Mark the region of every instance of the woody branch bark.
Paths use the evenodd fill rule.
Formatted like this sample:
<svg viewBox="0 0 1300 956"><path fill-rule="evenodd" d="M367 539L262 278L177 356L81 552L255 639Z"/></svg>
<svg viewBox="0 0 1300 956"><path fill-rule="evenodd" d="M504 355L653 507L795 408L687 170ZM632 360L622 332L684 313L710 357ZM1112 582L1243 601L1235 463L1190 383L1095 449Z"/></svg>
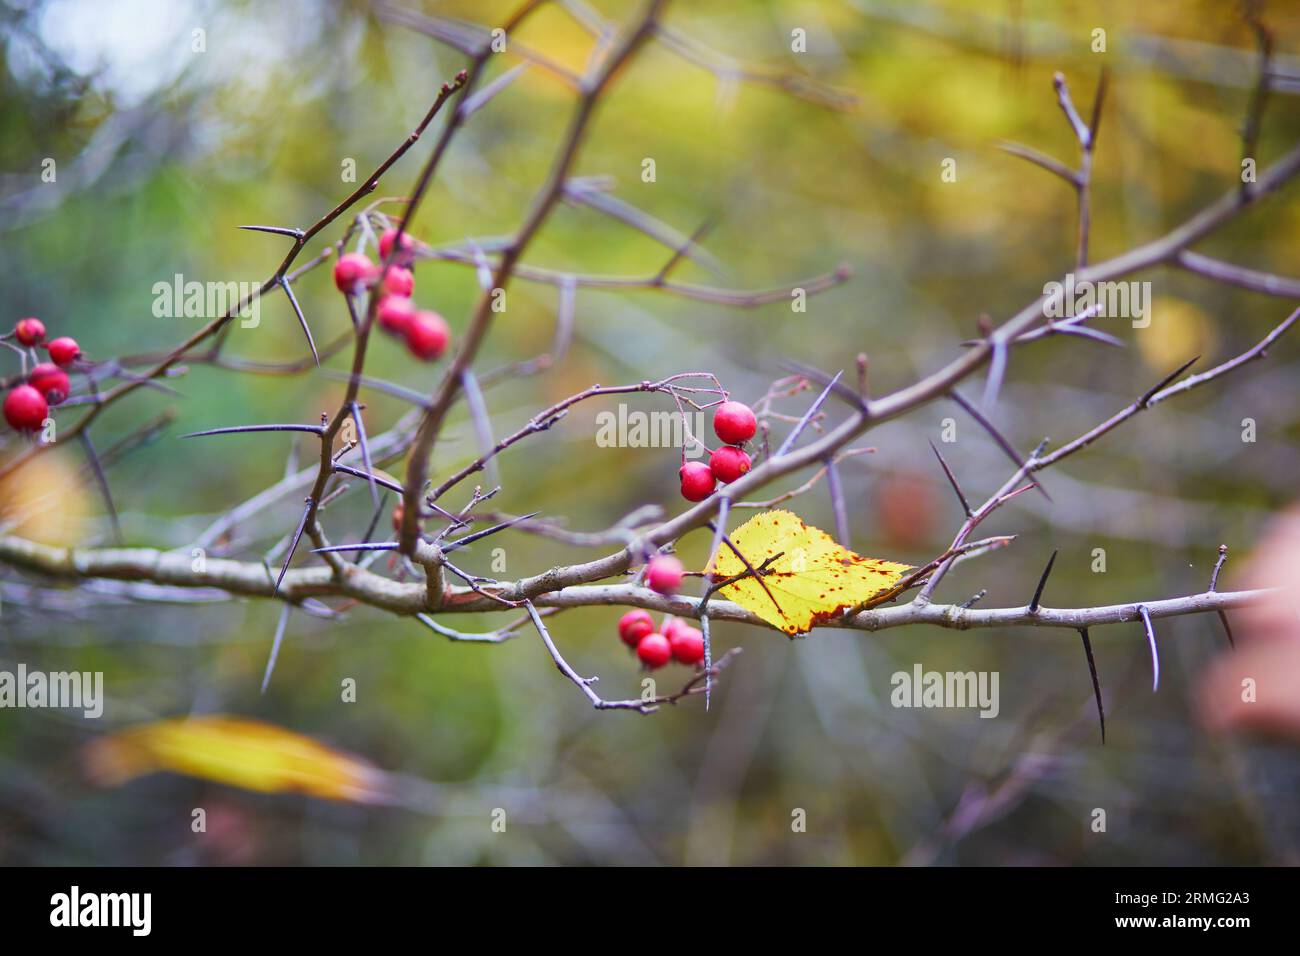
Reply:
<svg viewBox="0 0 1300 956"><path fill-rule="evenodd" d="M217 588L242 597L272 598L275 577L260 563L209 558L203 571L194 571L188 552L164 552L145 548L85 549L51 547L13 536L0 536L0 561L26 571L68 581L98 578L122 581L145 581L185 588ZM875 608L826 622L823 626L869 631L921 624L961 630L1018 626L1072 629L1139 620L1141 606L1155 619L1241 608L1266 601L1274 592L1263 589L1239 591L1212 591L1166 599L1146 600L1099 607L970 609L955 604L917 603ZM288 570L276 598L295 604L309 598L347 597L374 608L400 615L415 616L427 612L424 584L396 581L350 564L341 576L325 566ZM698 616L699 598L683 595L666 596L630 583L596 585L563 585L529 598L536 607L561 609L602 606L627 606L691 617ZM439 613L473 614L500 611L503 606L467 587L448 587L449 598ZM732 602L714 597L708 603L708 617L769 628L769 624ZM530 589L499 585L494 592L509 597Z"/></svg>

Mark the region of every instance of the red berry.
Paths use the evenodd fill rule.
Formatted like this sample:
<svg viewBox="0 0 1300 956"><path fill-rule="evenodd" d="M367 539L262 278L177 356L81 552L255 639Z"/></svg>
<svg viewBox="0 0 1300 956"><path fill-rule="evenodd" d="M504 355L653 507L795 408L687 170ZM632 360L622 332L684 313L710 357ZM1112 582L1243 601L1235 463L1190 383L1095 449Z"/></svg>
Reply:
<svg viewBox="0 0 1300 956"><path fill-rule="evenodd" d="M64 337L53 339L46 347L52 361L57 365L64 368L69 366L80 357L81 351L76 341L70 337Z"/></svg>
<svg viewBox="0 0 1300 956"><path fill-rule="evenodd" d="M411 270L400 266L393 266L387 272L382 284L384 294L408 297L412 295L415 283L414 276Z"/></svg>
<svg viewBox="0 0 1300 956"><path fill-rule="evenodd" d="M334 266L333 276L337 288L346 295L358 294L361 286L373 277L376 267L366 255L354 252L341 256Z"/></svg>
<svg viewBox="0 0 1300 956"><path fill-rule="evenodd" d="M679 471L681 494L687 501L698 502L703 500L713 493L716 485L716 480L714 474L709 465L698 461L685 463Z"/></svg>
<svg viewBox="0 0 1300 956"><path fill-rule="evenodd" d="M14 333L18 342L24 346L34 346L43 340L46 332L44 324L38 318L30 317L19 320L15 326Z"/></svg>
<svg viewBox="0 0 1300 956"><path fill-rule="evenodd" d="M426 361L437 359L446 349L450 336L450 332L446 322L437 312L422 310L416 312L406 327L405 332L408 349L417 357Z"/></svg>
<svg viewBox="0 0 1300 956"><path fill-rule="evenodd" d="M647 586L659 593L667 595L674 593L681 582L684 570L681 561L672 555L660 555L651 559L647 565L645 578Z"/></svg>
<svg viewBox="0 0 1300 956"><path fill-rule="evenodd" d="M729 483L738 479L748 472L751 466L751 460L749 455L741 449L730 445L724 445L719 447L712 453L709 466L712 474L720 481L724 483Z"/></svg>
<svg viewBox="0 0 1300 956"><path fill-rule="evenodd" d="M404 508L403 503L399 502L393 509L391 518L394 531L400 532L404 518Z"/></svg>
<svg viewBox="0 0 1300 956"><path fill-rule="evenodd" d="M704 641L702 631L696 628L686 625L675 628L669 640L673 658L683 664L692 665L701 662L704 658Z"/></svg>
<svg viewBox="0 0 1300 956"><path fill-rule="evenodd" d="M34 367L28 378L28 383L42 393L49 405L57 405L66 399L70 391L70 381L66 372L54 365L47 363L43 363Z"/></svg>
<svg viewBox="0 0 1300 956"><path fill-rule="evenodd" d="M5 399L3 406L4 418L14 430L34 432L40 429L48 414L48 403L39 390L29 385L19 385L11 390Z"/></svg>
<svg viewBox="0 0 1300 956"><path fill-rule="evenodd" d="M405 265L412 261L415 241L410 234L404 232L402 236L400 253L395 257L395 262ZM380 237L378 245L380 254L383 259L387 260L397 239L397 229L388 229Z"/></svg>
<svg viewBox="0 0 1300 956"><path fill-rule="evenodd" d="M658 631L671 641L675 633L682 628L688 626L685 622L680 619L673 617L667 617Z"/></svg>
<svg viewBox="0 0 1300 956"><path fill-rule="evenodd" d="M660 634L650 633L641 639L637 645L636 649L638 657L647 668L654 669L661 667L668 663L672 656L671 646L667 638Z"/></svg>
<svg viewBox="0 0 1300 956"><path fill-rule="evenodd" d="M718 406L714 416L714 431L720 439L729 444L738 445L753 437L757 428L756 418L751 408L741 402L727 401Z"/></svg>
<svg viewBox="0 0 1300 956"><path fill-rule="evenodd" d="M623 614L618 623L618 629L620 637L629 646L636 647L641 639L654 631L653 621L650 614L642 609L636 609Z"/></svg>
<svg viewBox="0 0 1300 956"><path fill-rule="evenodd" d="M395 295L384 296L379 305L378 316L381 327L388 331L397 335L405 335L408 327L416 314L415 304L408 298Z"/></svg>

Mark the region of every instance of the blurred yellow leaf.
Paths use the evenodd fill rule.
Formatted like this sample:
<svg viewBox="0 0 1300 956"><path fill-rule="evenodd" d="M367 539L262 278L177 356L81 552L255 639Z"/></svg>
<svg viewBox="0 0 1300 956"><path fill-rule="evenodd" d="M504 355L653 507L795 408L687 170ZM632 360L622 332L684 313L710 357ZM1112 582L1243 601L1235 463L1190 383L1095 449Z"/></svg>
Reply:
<svg viewBox="0 0 1300 956"><path fill-rule="evenodd" d="M747 609L769 623L792 635L801 633L848 610L864 607L888 598L912 568L904 564L864 557L838 545L828 534L803 522L797 515L785 510L772 510L755 516L729 536L735 547L756 570L767 562L761 583L752 576L722 588L718 593ZM717 579L739 575L747 569L739 557L723 544L712 570Z"/></svg>
<svg viewBox="0 0 1300 956"><path fill-rule="evenodd" d="M277 726L243 718L215 715L201 717L168 719L134 727L91 742L85 753L87 771L92 779L104 786L116 786L148 773L168 771L266 793L296 792L326 799L360 803L387 803L390 790L387 774L367 762Z"/></svg>

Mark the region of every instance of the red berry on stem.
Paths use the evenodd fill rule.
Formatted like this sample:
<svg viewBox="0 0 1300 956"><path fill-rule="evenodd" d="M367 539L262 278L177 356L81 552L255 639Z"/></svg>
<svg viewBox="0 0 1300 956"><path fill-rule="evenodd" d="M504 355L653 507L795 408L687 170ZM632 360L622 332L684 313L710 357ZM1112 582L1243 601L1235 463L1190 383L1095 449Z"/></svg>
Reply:
<svg viewBox="0 0 1300 956"><path fill-rule="evenodd" d="M394 261L404 265L412 261L415 241L409 233L403 232L399 252ZM383 259L387 260L397 240L397 229L388 229L380 237L378 245L380 254Z"/></svg>
<svg viewBox="0 0 1300 956"><path fill-rule="evenodd" d="M757 420L751 408L743 403L732 401L727 401L718 406L714 416L714 431L720 439L729 444L738 445L753 437L757 428Z"/></svg>
<svg viewBox="0 0 1300 956"><path fill-rule="evenodd" d="M657 592L666 595L674 593L682 581L684 570L681 561L672 555L660 555L651 559L647 564L645 579L648 587Z"/></svg>
<svg viewBox="0 0 1300 956"><path fill-rule="evenodd" d="M361 253L349 253L340 257L334 267L333 275L336 286L340 291L348 295L358 294L361 286L373 277L376 267L367 256Z"/></svg>
<svg viewBox="0 0 1300 956"><path fill-rule="evenodd" d="M450 338L449 326L437 312L422 310L414 315L406 327L405 332L408 349L417 357L426 361L437 359L445 350Z"/></svg>
<svg viewBox="0 0 1300 956"><path fill-rule="evenodd" d="M40 429L48 414L48 403L39 390L30 385L19 385L10 391L3 404L3 414L6 421L13 429L20 431L34 432Z"/></svg>
<svg viewBox="0 0 1300 956"><path fill-rule="evenodd" d="M672 650L669 641L662 634L650 633L641 639L637 645L636 649L638 657L647 668L654 669L664 666L672 658Z"/></svg>
<svg viewBox="0 0 1300 956"><path fill-rule="evenodd" d="M720 481L724 483L729 483L738 479L748 472L751 466L750 456L740 448L729 445L723 445L714 450L711 456L709 466L712 474Z"/></svg>
<svg viewBox="0 0 1300 956"><path fill-rule="evenodd" d="M408 298L390 294L382 299L378 308L378 319L382 328L392 333L404 336L417 311L413 302Z"/></svg>
<svg viewBox="0 0 1300 956"><path fill-rule="evenodd" d="M16 323L14 333L17 340L21 345L31 347L43 341L46 331L44 324L38 318L29 317L20 320Z"/></svg>
<svg viewBox="0 0 1300 956"><path fill-rule="evenodd" d="M76 341L70 337L64 337L53 339L46 347L52 361L57 365L65 368L70 365L80 357L81 351Z"/></svg>
<svg viewBox="0 0 1300 956"><path fill-rule="evenodd" d="M658 631L671 641L673 636L680 628L688 626L685 622L680 619L673 617L667 617Z"/></svg>
<svg viewBox="0 0 1300 956"><path fill-rule="evenodd" d="M689 501L696 502L703 500L713 493L716 485L716 480L714 474L709 465L698 461L685 463L679 471L681 495Z"/></svg>
<svg viewBox="0 0 1300 956"><path fill-rule="evenodd" d="M683 625L675 629L669 640L673 658L682 664L693 665L704 660L704 641L702 631L687 625Z"/></svg>
<svg viewBox="0 0 1300 956"><path fill-rule="evenodd" d="M409 269L398 266L393 266L387 272L383 280L382 289L385 294L407 297L412 295L415 282L413 272Z"/></svg>
<svg viewBox="0 0 1300 956"><path fill-rule="evenodd" d="M618 631L622 641L632 647L636 647L641 639L654 631L652 617L648 612L642 609L635 609L623 615L618 622Z"/></svg>
<svg viewBox="0 0 1300 956"><path fill-rule="evenodd" d="M50 405L57 405L66 399L70 391L70 381L66 372L54 365L47 363L43 363L34 367L28 378L28 383L42 394Z"/></svg>
<svg viewBox="0 0 1300 956"><path fill-rule="evenodd" d="M399 502L393 509L391 518L394 531L400 532L404 517L404 508L403 503Z"/></svg>

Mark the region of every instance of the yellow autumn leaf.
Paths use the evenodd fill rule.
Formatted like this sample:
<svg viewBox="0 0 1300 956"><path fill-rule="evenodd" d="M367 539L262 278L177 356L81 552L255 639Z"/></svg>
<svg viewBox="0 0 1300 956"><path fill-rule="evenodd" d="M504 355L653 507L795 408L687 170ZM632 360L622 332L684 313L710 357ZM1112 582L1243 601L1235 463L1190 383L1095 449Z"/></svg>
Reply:
<svg viewBox="0 0 1300 956"><path fill-rule="evenodd" d="M761 583L752 576L722 588L717 592L790 635L800 634L847 611L866 607L891 597L913 567L895 562L864 557L837 544L828 534L803 522L798 516L786 510L775 510L756 515L729 536L733 545L755 569L767 562ZM712 571L715 579L725 579L747 571L744 562L724 544L720 549Z"/></svg>
<svg viewBox="0 0 1300 956"><path fill-rule="evenodd" d="M168 771L265 793L295 792L332 800L362 803L380 803L388 801L388 775L364 760L330 748L314 740L270 724L243 718L214 715L201 717L166 719L127 729L93 741L84 752L88 774L101 785L116 786L148 773Z"/></svg>

